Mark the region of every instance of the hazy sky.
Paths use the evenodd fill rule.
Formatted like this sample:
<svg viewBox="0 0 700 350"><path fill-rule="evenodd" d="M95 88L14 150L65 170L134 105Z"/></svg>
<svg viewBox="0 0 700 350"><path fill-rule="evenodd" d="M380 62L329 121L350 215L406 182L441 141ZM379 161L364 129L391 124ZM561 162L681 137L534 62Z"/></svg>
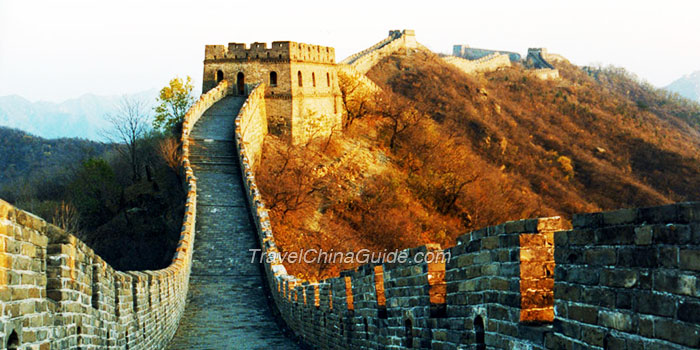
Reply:
<svg viewBox="0 0 700 350"><path fill-rule="evenodd" d="M580 65L598 63L622 66L658 86L664 86L683 75L700 69L700 1L611 1L424 1L233 1L62 0L58 1L0 0L0 95L17 94L33 100L62 100L88 93L103 94L122 94L162 87L173 76L191 75L199 88L205 44L286 40L333 46L338 61L383 39L390 29L415 28L418 41L436 52L451 52L452 44L463 43L475 47L511 50L525 54L528 47L546 47L552 52L561 54Z"/></svg>

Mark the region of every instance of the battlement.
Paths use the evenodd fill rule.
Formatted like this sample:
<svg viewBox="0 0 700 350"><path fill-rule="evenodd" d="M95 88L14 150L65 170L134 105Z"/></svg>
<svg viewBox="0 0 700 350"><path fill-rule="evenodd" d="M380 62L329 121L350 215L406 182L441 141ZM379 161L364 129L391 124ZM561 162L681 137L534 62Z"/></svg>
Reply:
<svg viewBox="0 0 700 350"><path fill-rule="evenodd" d="M286 41L274 41L268 49L267 43L254 42L249 46L244 43L229 43L228 46L222 45L205 45L205 62L213 60L240 61L274 61L278 60L289 61L296 61L335 64L335 50L331 47Z"/></svg>

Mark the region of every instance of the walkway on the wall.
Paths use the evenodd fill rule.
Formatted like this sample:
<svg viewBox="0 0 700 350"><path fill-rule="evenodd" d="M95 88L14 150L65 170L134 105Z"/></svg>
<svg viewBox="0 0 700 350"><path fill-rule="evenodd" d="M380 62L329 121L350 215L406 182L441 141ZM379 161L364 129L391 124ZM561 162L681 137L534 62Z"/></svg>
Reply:
<svg viewBox="0 0 700 350"><path fill-rule="evenodd" d="M212 106L195 125L190 139L193 143L190 159L197 179L198 189L196 233L188 302L179 327L169 347L170 350L210 349L298 349L294 342L283 334L270 311L263 286L264 282L258 264L252 264L249 249L257 247L255 231L250 220L233 139L234 131L234 120L245 98L229 96Z"/></svg>

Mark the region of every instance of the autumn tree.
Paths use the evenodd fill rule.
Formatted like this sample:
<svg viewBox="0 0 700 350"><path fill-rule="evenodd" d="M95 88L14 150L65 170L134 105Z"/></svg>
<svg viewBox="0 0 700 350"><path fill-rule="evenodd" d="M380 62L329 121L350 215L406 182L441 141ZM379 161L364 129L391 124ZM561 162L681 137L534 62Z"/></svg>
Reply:
<svg viewBox="0 0 700 350"><path fill-rule="evenodd" d="M341 98L345 112L344 127L348 127L357 119L359 119L373 112L378 99L380 95L373 88L368 86L360 80L347 74L338 74L339 87L341 92Z"/></svg>
<svg viewBox="0 0 700 350"><path fill-rule="evenodd" d="M264 169L257 174L259 184L266 194L265 200L268 207L273 213L277 213L283 218L290 212L310 208L314 200L314 193L319 190L319 183L314 175L316 155L312 152L304 152L302 147L288 145L283 142L270 140L266 146L263 163L273 165Z"/></svg>
<svg viewBox="0 0 700 350"><path fill-rule="evenodd" d="M382 93L380 101L393 101L390 103L382 104L377 113L386 119L386 126L389 133L389 147L393 150L395 150L398 137L410 129L419 125L422 121L426 119L426 116L415 108L412 103L406 99L390 93Z"/></svg>
<svg viewBox="0 0 700 350"><path fill-rule="evenodd" d="M191 77L187 76L186 81L178 77L171 79L168 85L162 88L157 99L158 104L155 108L155 117L153 122L153 126L155 130L169 131L175 133L176 128L183 120L185 114L190 107L194 102L194 98L192 94L193 86L191 82Z"/></svg>

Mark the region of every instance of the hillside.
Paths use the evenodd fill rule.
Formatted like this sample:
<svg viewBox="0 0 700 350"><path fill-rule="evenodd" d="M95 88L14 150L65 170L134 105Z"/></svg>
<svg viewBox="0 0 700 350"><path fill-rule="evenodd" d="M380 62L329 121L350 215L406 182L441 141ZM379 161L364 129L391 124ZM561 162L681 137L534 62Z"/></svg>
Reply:
<svg viewBox="0 0 700 350"><path fill-rule="evenodd" d="M168 265L178 240L184 207L184 194L179 177L165 161L159 150L168 140L165 136L157 135L141 138L139 144L141 162L140 171L144 173L140 180L133 181L128 163L116 151L117 145L100 143L81 139L45 139L17 130L0 127L0 198L42 217L74 234L86 243L115 268L122 270L157 269Z"/></svg>
<svg viewBox="0 0 700 350"><path fill-rule="evenodd" d="M679 94L691 100L698 102L700 102L700 71L698 71L688 74L676 80L664 88L667 90L674 92Z"/></svg>
<svg viewBox="0 0 700 350"><path fill-rule="evenodd" d="M611 68L581 69L567 63L557 64L562 80L540 81L518 66L483 75L465 75L428 51L407 55L395 55L384 59L367 74L386 92L379 96L365 95L367 112L349 123L343 134L292 148L272 135L267 137L258 173L259 184L270 210L278 245L285 251L313 248L340 251L374 250L404 248L432 242L453 246L455 237L470 230L519 218L558 215L570 218L573 213L653 205L700 198L700 106L639 82L622 70ZM343 263L332 265L287 265L289 272L310 278L326 277L352 265Z"/></svg>
<svg viewBox="0 0 700 350"><path fill-rule="evenodd" d="M107 144L75 138L46 139L18 130L4 127L0 127L0 169L4 169L0 173L0 186L31 176L43 176L65 172L67 166L78 164L83 160L92 157L100 156L112 146ZM36 174L39 169L41 174Z"/></svg>

